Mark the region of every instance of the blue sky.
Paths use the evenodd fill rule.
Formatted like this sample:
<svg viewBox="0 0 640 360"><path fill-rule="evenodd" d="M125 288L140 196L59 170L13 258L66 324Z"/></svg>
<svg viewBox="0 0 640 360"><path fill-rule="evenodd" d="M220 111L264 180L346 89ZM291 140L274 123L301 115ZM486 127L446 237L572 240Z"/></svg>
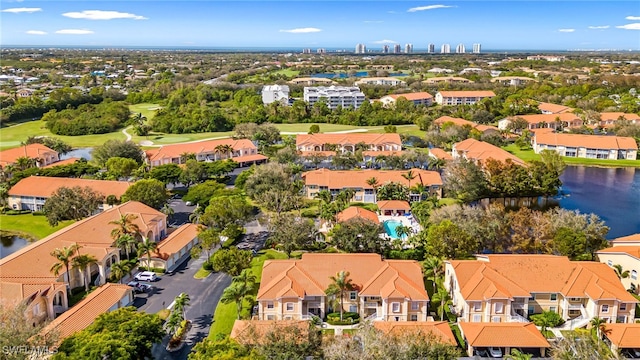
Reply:
<svg viewBox="0 0 640 360"><path fill-rule="evenodd" d="M365 43L369 49L380 49L383 44L412 43L415 49L423 49L433 42L439 50L441 43L450 43L453 49L460 42L470 49L473 43L481 43L483 49L554 50L581 49L625 49L640 50L640 2L633 1L375 1L173 1L33 1L0 0L0 41L1 45L160 46L247 47L354 48L356 43Z"/></svg>

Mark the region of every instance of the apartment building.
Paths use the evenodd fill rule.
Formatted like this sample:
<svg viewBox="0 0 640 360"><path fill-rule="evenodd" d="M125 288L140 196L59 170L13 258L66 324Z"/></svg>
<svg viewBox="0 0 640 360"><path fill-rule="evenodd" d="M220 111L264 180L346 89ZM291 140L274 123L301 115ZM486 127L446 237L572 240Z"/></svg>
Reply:
<svg viewBox="0 0 640 360"><path fill-rule="evenodd" d="M512 154L500 148L488 143L469 138L463 141L456 143L452 146L452 155L453 159L464 158L472 161L480 165L491 159L504 162L508 160L518 165L525 166L526 164L524 161Z"/></svg>
<svg viewBox="0 0 640 360"><path fill-rule="evenodd" d="M627 276L620 279L625 289L630 289L637 294L640 292L640 281L637 279L640 272L640 233L631 235L615 239L610 241L611 247L597 251L596 253L600 262L607 264L610 267L621 266L622 273L628 272Z"/></svg>
<svg viewBox="0 0 640 360"><path fill-rule="evenodd" d="M311 77L303 77L301 78L296 78L289 81L289 83L297 85L305 85L309 86L324 85L330 85L335 83L331 80L327 78Z"/></svg>
<svg viewBox="0 0 640 360"><path fill-rule="evenodd" d="M493 132L494 133L499 133L500 131L499 129L493 126L478 124L468 120L460 118L456 118L448 116L443 116L434 120L434 124L441 127L445 124L449 123L453 124L457 126L468 126L479 131L484 134Z"/></svg>
<svg viewBox="0 0 640 360"><path fill-rule="evenodd" d="M481 44L479 43L474 43L472 48L472 52L475 54L481 53Z"/></svg>
<svg viewBox="0 0 640 360"><path fill-rule="evenodd" d="M461 43L456 46L456 53L459 54L464 54L465 52L465 45Z"/></svg>
<svg viewBox="0 0 640 360"><path fill-rule="evenodd" d="M435 44L431 43L429 43L427 47L427 52L430 53L435 53Z"/></svg>
<svg viewBox="0 0 640 360"><path fill-rule="evenodd" d="M600 126L607 128L609 127L613 127L619 123L626 121L632 124L636 124L640 125L640 115L632 113L614 112L601 112L600 115Z"/></svg>
<svg viewBox="0 0 640 360"><path fill-rule="evenodd" d="M182 164L186 162L184 154L195 154L197 161L213 161L230 159L236 162L241 166L247 166L253 164L258 164L266 161L267 157L258 153L256 145L251 141L247 139L236 139L226 139L210 140L170 145L164 145L159 148L145 151L148 163L151 167L168 164Z"/></svg>
<svg viewBox="0 0 640 360"><path fill-rule="evenodd" d="M510 322L527 322L529 316L547 311L557 312L567 321L563 326L567 328L576 328L584 326L594 317L599 317L608 322L633 322L637 300L625 290L613 270L603 263L571 261L565 256L523 254L510 254L508 255L477 255L475 260L450 260L445 262L445 287L452 297L453 306L460 322L489 322L493 323Z"/></svg>
<svg viewBox="0 0 640 360"><path fill-rule="evenodd" d="M451 84L468 83L472 83L474 82L470 80L462 77L450 76L444 76L442 77L431 77L425 80L423 80L423 83L428 84L433 84L444 83Z"/></svg>
<svg viewBox="0 0 640 360"><path fill-rule="evenodd" d="M330 109L335 109L339 106L343 108L347 108L351 107L355 109L359 108L365 100L365 96L358 87L332 86L326 87L321 86L317 87L304 87L303 94L304 101L312 106L319 101L324 101Z"/></svg>
<svg viewBox="0 0 640 360"><path fill-rule="evenodd" d="M133 183L120 181L115 181L97 180L77 178L66 178L35 176L31 176L26 178L22 179L11 188L8 193L8 204L11 209L19 210L42 211L46 200L52 196L59 188L64 187L72 188L77 187L83 188L88 187L94 191L104 195L104 202L100 207L99 211L113 207L107 203L107 196L114 195L118 200Z"/></svg>
<svg viewBox="0 0 640 360"><path fill-rule="evenodd" d="M498 121L498 128L501 130L507 130L512 121L517 118L525 120L528 124L528 130L532 130L544 128L548 128L554 130L574 127L575 128L583 126L583 120L575 114L570 112L561 112L563 113L519 115L509 117Z"/></svg>
<svg viewBox="0 0 640 360"><path fill-rule="evenodd" d="M285 85L267 85L263 87L261 92L263 104L267 105L274 102L279 102L284 105L288 105L289 101L289 86Z"/></svg>
<svg viewBox="0 0 640 360"><path fill-rule="evenodd" d="M495 93L492 91L438 91L435 96L435 101L440 105L471 105L477 103L483 99L488 98L495 97Z"/></svg>
<svg viewBox="0 0 640 360"><path fill-rule="evenodd" d="M363 149L363 155L370 155L398 153L402 151L402 143L399 134L389 133L384 134L366 133L326 134L319 133L317 134L298 134L296 137L296 149L304 155L315 152L346 153L352 153L359 149Z"/></svg>
<svg viewBox="0 0 640 360"><path fill-rule="evenodd" d="M450 44L442 44L441 46L440 53L445 54L447 54L451 52Z"/></svg>
<svg viewBox="0 0 640 360"><path fill-rule="evenodd" d="M26 158L35 160L35 165L38 167L43 167L59 161L59 154L55 151L39 143L34 143L2 151L0 151L0 166L4 168L9 165L16 165L19 158Z"/></svg>
<svg viewBox="0 0 640 360"><path fill-rule="evenodd" d="M367 77L369 78L364 78L353 83L357 86L364 85L390 86L406 86L406 82L393 77Z"/></svg>
<svg viewBox="0 0 640 360"><path fill-rule="evenodd" d="M355 54L365 54L367 52L365 44L356 44L355 49Z"/></svg>
<svg viewBox="0 0 640 360"><path fill-rule="evenodd" d="M501 77L496 77L491 79L491 82L498 82L502 84L503 85L514 86L518 86L523 85L531 81L536 81L536 80L528 77L518 76L503 76Z"/></svg>
<svg viewBox="0 0 640 360"><path fill-rule="evenodd" d="M541 333L533 323L484 323L460 322L458 325L461 331L461 335L465 341L466 346L465 350L468 356L478 356L482 358L499 357L510 354L512 349L517 349L523 353L531 355L535 357L545 357L547 351L551 346L547 340Z"/></svg>
<svg viewBox="0 0 640 360"><path fill-rule="evenodd" d="M567 106L556 104L543 102L539 102L538 107L542 114L558 114L568 112L573 112L574 109Z"/></svg>
<svg viewBox="0 0 640 360"><path fill-rule="evenodd" d="M401 97L411 102L415 105L431 106L433 103L433 96L427 92L412 92L414 93L395 94L387 95L380 98L380 101L386 106L390 106L394 105L397 100Z"/></svg>
<svg viewBox="0 0 640 360"><path fill-rule="evenodd" d="M305 320L315 315L324 318L328 312L339 312L338 308L330 306L331 302L325 292L332 282L330 278L342 271L348 272L355 289L347 292L342 300L344 304L344 311L357 312L362 318L377 321L426 321L429 298L425 289L421 267L418 262L410 260L387 260L376 254L334 254L304 253L301 259L275 260L268 260L264 263L261 283L257 296L259 320Z"/></svg>
<svg viewBox="0 0 640 360"><path fill-rule="evenodd" d="M552 150L558 152L561 156L600 159L617 160L637 160L638 146L634 138L628 137L624 137L601 135L592 135L572 134L549 132L536 132L532 138L532 143L535 153L539 153L543 150Z"/></svg>
<svg viewBox="0 0 640 360"><path fill-rule="evenodd" d="M442 178L438 172L419 169L410 169L414 176L411 181L402 176L407 174L409 170L372 170L374 169L343 171L324 169L324 168L303 173L302 178L305 183L304 193L307 198L313 199L318 192L324 190L330 191L333 196L337 195L341 190L348 189L353 189L356 193L351 201L370 203L375 203L376 199L374 186L367 183L369 179L376 178L378 187L390 182L397 182L409 187L421 184L428 188L429 195L440 197L442 196Z"/></svg>

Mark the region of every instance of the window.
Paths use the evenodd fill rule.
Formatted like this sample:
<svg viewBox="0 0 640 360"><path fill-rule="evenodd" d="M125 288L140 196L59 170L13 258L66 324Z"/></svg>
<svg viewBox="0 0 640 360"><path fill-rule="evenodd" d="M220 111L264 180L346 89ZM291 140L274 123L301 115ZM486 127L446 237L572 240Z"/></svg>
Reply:
<svg viewBox="0 0 640 360"><path fill-rule="evenodd" d="M411 302L411 310L418 311L416 310L420 310L420 302Z"/></svg>
<svg viewBox="0 0 640 360"><path fill-rule="evenodd" d="M636 280L637 280L638 277L637 272L636 270L632 270L631 273L631 279Z"/></svg>
<svg viewBox="0 0 640 360"><path fill-rule="evenodd" d="M613 264L612 260L608 260L607 262L608 266L612 266Z"/></svg>
<svg viewBox="0 0 640 360"><path fill-rule="evenodd" d="M529 296L529 301L532 301L536 299L536 295L535 294L531 294L530 298Z"/></svg>
<svg viewBox="0 0 640 360"><path fill-rule="evenodd" d="M627 309L627 305L626 303L622 303L621 305L620 303L619 310L622 311L626 311Z"/></svg>
<svg viewBox="0 0 640 360"><path fill-rule="evenodd" d="M349 305L349 312L354 312L354 313L358 312L358 308L357 305Z"/></svg>
<svg viewBox="0 0 640 360"><path fill-rule="evenodd" d="M410 321L418 321L418 316L417 314L414 314L410 315Z"/></svg>
<svg viewBox="0 0 640 360"><path fill-rule="evenodd" d="M556 301L557 299L557 295L556 293L552 293L551 295L550 293L550 300L552 301Z"/></svg>
<svg viewBox="0 0 640 360"><path fill-rule="evenodd" d="M290 303L286 303L286 311L293 311L294 309L294 303L288 302Z"/></svg>
<svg viewBox="0 0 640 360"><path fill-rule="evenodd" d="M503 306L504 304L500 302L496 303L495 303L494 307L495 311L495 313L497 313L499 314L503 312Z"/></svg>
<svg viewBox="0 0 640 360"><path fill-rule="evenodd" d="M607 304L603 305L602 304L601 311L603 313L608 313L609 309L609 305L605 305Z"/></svg>
<svg viewBox="0 0 640 360"><path fill-rule="evenodd" d="M400 312L400 304L399 302L396 302L392 303L392 312L397 313L395 312Z"/></svg>
<svg viewBox="0 0 640 360"><path fill-rule="evenodd" d="M357 292L353 291L352 291L350 292L349 293L349 300L353 301L357 300Z"/></svg>
<svg viewBox="0 0 640 360"><path fill-rule="evenodd" d="M268 302L267 303L267 309L273 309L274 307L274 303L270 301Z"/></svg>
<svg viewBox="0 0 640 360"><path fill-rule="evenodd" d="M477 312L481 311L482 307L482 303L480 302L474 302L473 305L473 311Z"/></svg>
<svg viewBox="0 0 640 360"><path fill-rule="evenodd" d="M481 322L481 315L479 314L475 314L474 316L473 314L473 318L472 322Z"/></svg>
<svg viewBox="0 0 640 360"><path fill-rule="evenodd" d="M267 315L267 320L275 320L275 315Z"/></svg>
<svg viewBox="0 0 640 360"><path fill-rule="evenodd" d="M501 322L501 317L497 316L495 316L492 318L492 322L497 323Z"/></svg>
<svg viewBox="0 0 640 360"><path fill-rule="evenodd" d="M557 307L552 306L552 307L549 308L550 313L551 312L555 312L557 311Z"/></svg>

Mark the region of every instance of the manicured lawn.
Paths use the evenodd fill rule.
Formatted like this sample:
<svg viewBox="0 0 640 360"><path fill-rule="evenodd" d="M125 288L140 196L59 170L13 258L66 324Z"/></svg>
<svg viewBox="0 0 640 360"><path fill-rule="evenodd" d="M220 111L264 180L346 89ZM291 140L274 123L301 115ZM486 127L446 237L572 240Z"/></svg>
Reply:
<svg viewBox="0 0 640 360"><path fill-rule="evenodd" d="M297 76L301 72L297 70L287 69L282 69L274 72L273 73L273 74L278 75L284 75L288 77L292 77Z"/></svg>
<svg viewBox="0 0 640 360"><path fill-rule="evenodd" d="M510 145L503 147L503 149L523 160L526 161L540 160L540 156L533 151L534 150L520 150L519 147L514 144L510 144Z"/></svg>
<svg viewBox="0 0 640 360"><path fill-rule="evenodd" d="M614 160L592 159L572 157L563 157L564 162L569 165L601 166L604 167L640 167L640 160ZM514 143L502 148L504 149L525 161L540 160L540 155L535 154L533 150L520 150Z"/></svg>
<svg viewBox="0 0 640 360"><path fill-rule="evenodd" d="M212 271L206 270L202 267L194 274L194 278L197 279L203 279L210 275Z"/></svg>
<svg viewBox="0 0 640 360"><path fill-rule="evenodd" d="M66 221L59 223L57 227L52 227L49 225L45 216L35 216L31 214L11 215L0 214L0 230L22 233L26 234L38 240L43 238L59 230L74 222L72 221Z"/></svg>
<svg viewBox="0 0 640 360"><path fill-rule="evenodd" d="M351 335L355 334L358 330L359 329L344 329L343 328L342 333L346 335Z"/></svg>
<svg viewBox="0 0 640 360"><path fill-rule="evenodd" d="M139 143L142 141L151 141L155 145L161 145L178 143L194 141L215 138L225 138L230 137L233 133L232 131L226 132L188 133L190 134L173 134L153 133L147 136L138 136L133 133L131 129L127 131L132 135L132 142Z"/></svg>
<svg viewBox="0 0 640 360"><path fill-rule="evenodd" d="M397 129L397 133L402 135L403 134L409 136L416 136L420 138L425 138L426 132L419 129L418 125L395 125ZM376 133L385 133L383 125L377 127L369 127L369 132Z"/></svg>
<svg viewBox="0 0 640 360"><path fill-rule="evenodd" d="M307 133L311 125L318 125L321 133L331 132L351 130L358 129L366 129L379 128L377 127L362 127L350 125L333 124L319 123L298 123L294 124L274 124L281 132L300 132Z"/></svg>
<svg viewBox="0 0 640 360"><path fill-rule="evenodd" d="M161 107L157 104L149 103L141 103L139 104L129 105L130 112L133 114L140 113L149 120L153 118L155 116L156 110Z"/></svg>

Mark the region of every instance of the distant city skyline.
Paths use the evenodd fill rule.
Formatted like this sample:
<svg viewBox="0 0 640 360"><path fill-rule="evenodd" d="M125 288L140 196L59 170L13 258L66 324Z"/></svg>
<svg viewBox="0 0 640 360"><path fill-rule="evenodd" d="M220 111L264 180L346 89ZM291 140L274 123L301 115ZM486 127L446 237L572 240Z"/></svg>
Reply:
<svg viewBox="0 0 640 360"><path fill-rule="evenodd" d="M4 48L11 45L56 46L99 46L224 47L341 48L353 50L357 43L378 51L386 44L391 50L397 45L413 44L414 52L426 50L429 44L463 44L471 50L472 44L481 43L483 50L552 50L595 49L640 50L640 6L633 6L633 1L459 1L455 2L379 1L197 1L58 1L0 0L0 42Z"/></svg>

